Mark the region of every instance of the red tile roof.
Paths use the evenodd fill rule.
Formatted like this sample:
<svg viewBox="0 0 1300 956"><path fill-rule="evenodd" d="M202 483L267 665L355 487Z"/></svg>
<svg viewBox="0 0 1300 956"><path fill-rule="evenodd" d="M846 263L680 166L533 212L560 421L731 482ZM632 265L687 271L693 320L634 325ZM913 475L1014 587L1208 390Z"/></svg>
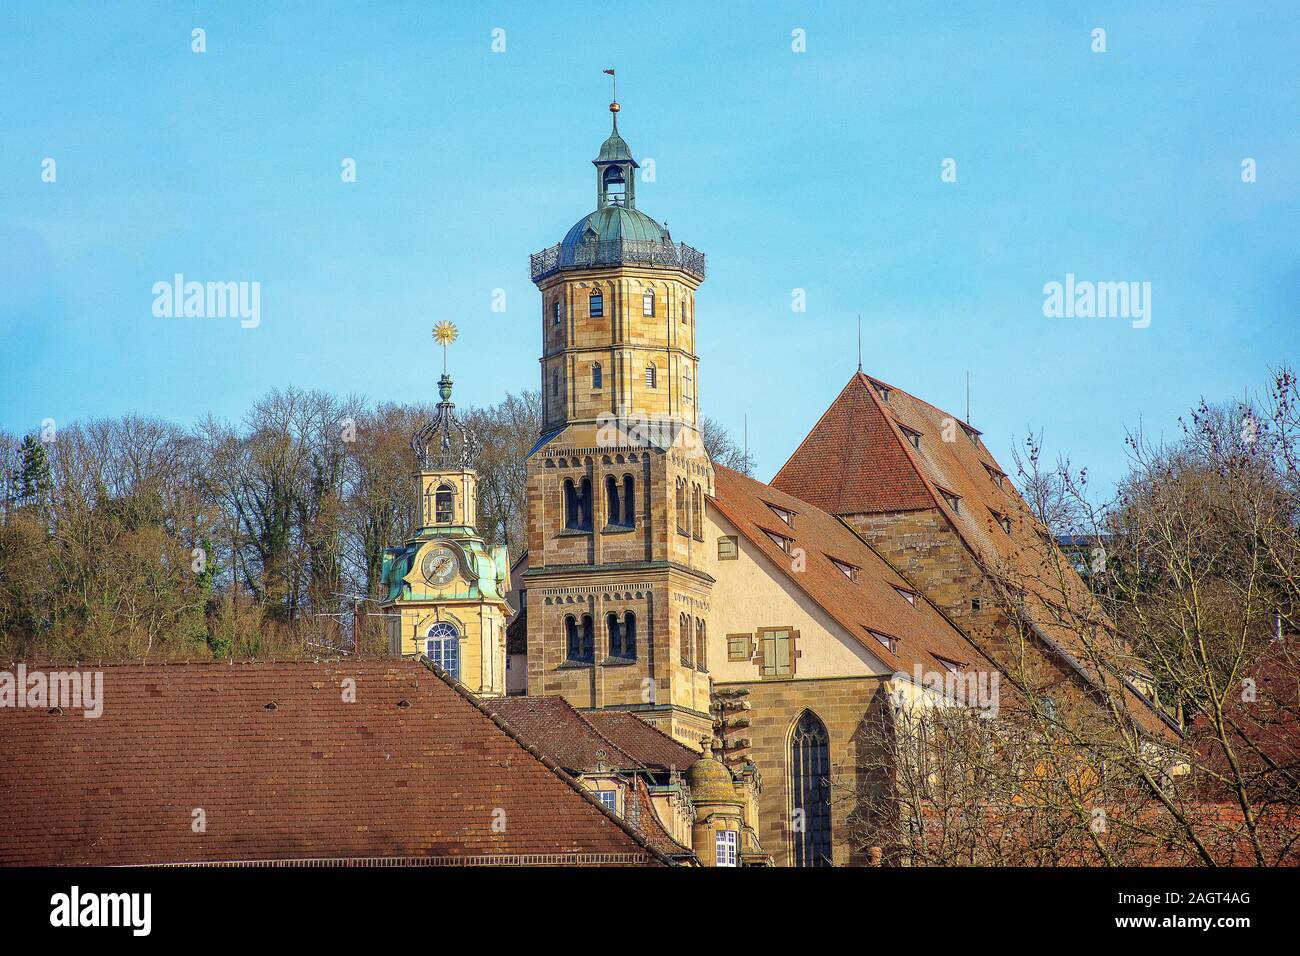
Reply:
<svg viewBox="0 0 1300 956"><path fill-rule="evenodd" d="M990 670L988 659L934 606L921 596L913 604L898 593L915 589L878 553L841 520L808 503L723 466L715 465L715 496L710 502L752 545L864 647L893 670L913 674L918 665L926 673L945 673L940 658L975 669ZM780 534L805 552L804 569L795 572L791 557L771 540L769 533ZM794 512L793 525L787 525L773 514L771 505ZM834 564L836 560L858 569L852 580ZM873 632L896 639L893 651L874 637Z"/></svg>
<svg viewBox="0 0 1300 956"><path fill-rule="evenodd" d="M454 683L416 661L325 662L103 666L103 714L90 720L74 709L56 716L41 708L0 708L0 863L12 865L93 865L236 861L393 860L420 863L610 863L667 862L641 837L598 805L576 782L533 752ZM355 680L355 702L344 701L344 681ZM199 810L205 816L205 833L193 828ZM43 670L97 670L51 666Z"/></svg>
<svg viewBox="0 0 1300 956"><path fill-rule="evenodd" d="M980 439L980 432L959 418L885 382L858 372L773 480L773 486L842 516L937 507L981 566L1001 572L1027 591L1024 609L1040 632L1094 684L1099 680L1089 654L1061 621L1072 613L1085 613L1108 628L1104 612ZM1130 688L1123 690L1132 711L1147 729L1169 734L1168 716L1152 720L1159 713L1152 703ZM1108 656L1120 672L1126 670L1118 643ZM920 448L914 447L905 433L920 434ZM947 499L951 494L961 498L957 511Z"/></svg>
<svg viewBox="0 0 1300 956"><path fill-rule="evenodd" d="M622 711L605 710L588 712L584 715L594 724L604 737L612 741L622 750L652 771L678 770L683 771L701 756L633 714Z"/></svg>

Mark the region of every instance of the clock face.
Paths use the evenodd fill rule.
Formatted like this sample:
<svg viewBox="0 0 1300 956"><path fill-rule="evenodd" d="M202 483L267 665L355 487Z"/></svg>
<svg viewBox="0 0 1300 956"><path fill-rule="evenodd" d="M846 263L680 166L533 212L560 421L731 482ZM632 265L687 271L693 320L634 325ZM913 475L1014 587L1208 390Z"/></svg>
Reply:
<svg viewBox="0 0 1300 956"><path fill-rule="evenodd" d="M454 549L446 545L438 545L429 550L422 562L422 570L425 577L432 585L442 586L447 584L456 576L457 566L457 556Z"/></svg>

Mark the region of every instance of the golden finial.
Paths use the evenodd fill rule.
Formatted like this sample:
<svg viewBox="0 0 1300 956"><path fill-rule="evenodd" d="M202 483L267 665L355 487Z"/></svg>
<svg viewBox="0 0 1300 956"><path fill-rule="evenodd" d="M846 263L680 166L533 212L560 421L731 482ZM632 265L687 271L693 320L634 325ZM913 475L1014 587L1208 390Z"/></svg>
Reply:
<svg viewBox="0 0 1300 956"><path fill-rule="evenodd" d="M456 325L449 321L444 320L436 325L433 329L433 337L444 348L454 342L458 336L458 331Z"/></svg>

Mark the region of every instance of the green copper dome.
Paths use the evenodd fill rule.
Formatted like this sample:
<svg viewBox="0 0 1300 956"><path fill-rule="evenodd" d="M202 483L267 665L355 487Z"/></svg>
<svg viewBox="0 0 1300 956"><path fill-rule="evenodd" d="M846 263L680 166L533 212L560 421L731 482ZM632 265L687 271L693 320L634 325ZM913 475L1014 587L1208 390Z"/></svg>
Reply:
<svg viewBox="0 0 1300 956"><path fill-rule="evenodd" d="M605 206L580 219L568 232L562 242L562 250L570 251L579 244L595 242L628 241L671 242L667 229L639 210L623 206Z"/></svg>

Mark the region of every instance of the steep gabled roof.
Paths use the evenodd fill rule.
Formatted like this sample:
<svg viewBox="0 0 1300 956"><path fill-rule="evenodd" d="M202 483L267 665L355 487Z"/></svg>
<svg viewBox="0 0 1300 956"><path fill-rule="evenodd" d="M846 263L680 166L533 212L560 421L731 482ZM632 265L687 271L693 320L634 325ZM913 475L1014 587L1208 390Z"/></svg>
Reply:
<svg viewBox="0 0 1300 956"><path fill-rule="evenodd" d="M604 710L589 712L585 715L607 739L652 771L678 770L683 771L701 756L633 714L624 711Z"/></svg>
<svg viewBox="0 0 1300 956"><path fill-rule="evenodd" d="M1024 610L1042 640L1087 680L1096 684L1102 679L1087 650L1063 621L1080 618L1090 620L1100 633L1110 633L1112 626L1088 589L981 440L979 431L968 423L892 385L858 371L772 482L774 486L843 516L937 507L976 560L1024 589ZM1122 642L1107 639L1106 659L1122 682L1131 712L1149 729L1168 734L1172 720L1130 685Z"/></svg>
<svg viewBox="0 0 1300 956"><path fill-rule="evenodd" d="M437 863L666 863L650 844L475 703L463 688L419 662L353 660L335 662L139 665L103 666L103 715L89 720L76 710L52 714L47 707L0 709L0 865L69 865L321 861ZM96 667L42 669L94 673ZM206 825L196 833L197 811Z"/></svg>
<svg viewBox="0 0 1300 956"><path fill-rule="evenodd" d="M975 669L989 670L989 660L921 594L909 602L900 591L916 593L911 584L848 526L821 509L728 468L715 464L715 496L709 501L783 575L808 596L857 641L891 670L912 674L919 665L922 672L944 673L945 661ZM772 540L772 534L803 550L803 570L795 570L791 555ZM790 526L773 513L772 506L795 513ZM835 562L854 569L852 579ZM894 639L892 650L876 636Z"/></svg>

